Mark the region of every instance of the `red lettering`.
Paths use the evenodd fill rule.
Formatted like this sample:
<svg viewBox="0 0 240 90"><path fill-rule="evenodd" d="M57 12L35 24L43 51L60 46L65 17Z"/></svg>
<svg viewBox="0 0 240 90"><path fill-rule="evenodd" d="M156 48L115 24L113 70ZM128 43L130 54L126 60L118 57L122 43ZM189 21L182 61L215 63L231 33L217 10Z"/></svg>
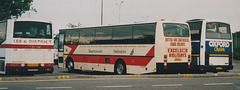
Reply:
<svg viewBox="0 0 240 90"><path fill-rule="evenodd" d="M14 39L14 43L22 43L22 40L20 40L16 39L15 41Z"/></svg>
<svg viewBox="0 0 240 90"><path fill-rule="evenodd" d="M176 43L170 43L170 46L176 46Z"/></svg>
<svg viewBox="0 0 240 90"><path fill-rule="evenodd" d="M177 42L178 41L177 38L174 38L174 42Z"/></svg>
<svg viewBox="0 0 240 90"><path fill-rule="evenodd" d="M168 48L168 53L187 53L188 52L187 48Z"/></svg>
<svg viewBox="0 0 240 90"><path fill-rule="evenodd" d="M185 46L185 43L177 43L177 46Z"/></svg>
<svg viewBox="0 0 240 90"><path fill-rule="evenodd" d="M24 40L24 43L27 43L27 40Z"/></svg>
<svg viewBox="0 0 240 90"><path fill-rule="evenodd" d="M172 42L174 40L171 38L165 38L165 41L168 42Z"/></svg>
<svg viewBox="0 0 240 90"><path fill-rule="evenodd" d="M169 57L186 57L186 53L171 53L170 52Z"/></svg>

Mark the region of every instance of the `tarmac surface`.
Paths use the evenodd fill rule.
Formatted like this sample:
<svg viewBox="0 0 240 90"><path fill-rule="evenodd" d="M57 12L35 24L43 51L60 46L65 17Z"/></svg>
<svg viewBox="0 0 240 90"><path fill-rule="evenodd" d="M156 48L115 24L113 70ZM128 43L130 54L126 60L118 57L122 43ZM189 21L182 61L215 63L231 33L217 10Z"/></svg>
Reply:
<svg viewBox="0 0 240 90"><path fill-rule="evenodd" d="M234 69L229 71L230 72L222 72L214 73L208 72L205 74L179 74L181 73L175 74L152 74L134 75L114 75L113 73L95 72L78 72L78 71L74 73L68 73L66 69L57 69L52 73L54 74L44 74L26 75L0 75L0 82L9 81L16 81L35 80L57 80L62 79L60 80L69 79L107 79L119 79L126 78L124 79L136 78L207 78L226 77L240 77L240 60L234 60L233 65L234 65ZM57 66L54 67L57 68Z"/></svg>

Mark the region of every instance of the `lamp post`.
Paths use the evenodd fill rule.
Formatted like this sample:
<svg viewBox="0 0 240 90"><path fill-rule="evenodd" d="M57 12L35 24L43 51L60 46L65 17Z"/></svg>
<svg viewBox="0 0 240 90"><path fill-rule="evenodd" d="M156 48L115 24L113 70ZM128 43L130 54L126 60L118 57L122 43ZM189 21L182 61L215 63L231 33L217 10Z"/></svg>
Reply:
<svg viewBox="0 0 240 90"><path fill-rule="evenodd" d="M103 0L101 0L101 25L103 25Z"/></svg>
<svg viewBox="0 0 240 90"><path fill-rule="evenodd" d="M124 4L124 1L122 1L118 4L115 5L119 5L119 22L120 24L120 19L121 15L120 17L121 10L121 6L123 2Z"/></svg>

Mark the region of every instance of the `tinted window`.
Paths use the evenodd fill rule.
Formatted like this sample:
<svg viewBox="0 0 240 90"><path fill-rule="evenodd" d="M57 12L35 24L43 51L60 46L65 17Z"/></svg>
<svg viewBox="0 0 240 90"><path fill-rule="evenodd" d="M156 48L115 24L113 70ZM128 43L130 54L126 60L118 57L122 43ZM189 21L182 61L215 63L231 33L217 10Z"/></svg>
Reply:
<svg viewBox="0 0 240 90"><path fill-rule="evenodd" d="M4 42L6 39L6 32L7 26L6 22L0 22L0 44Z"/></svg>
<svg viewBox="0 0 240 90"><path fill-rule="evenodd" d="M54 49L58 49L59 36L60 35L56 35L54 38Z"/></svg>
<svg viewBox="0 0 240 90"><path fill-rule="evenodd" d="M58 46L59 44L58 49L58 50L62 52L64 48L64 34L59 34L59 41Z"/></svg>
<svg viewBox="0 0 240 90"><path fill-rule="evenodd" d="M132 39L132 26L121 26L117 27L114 27L113 30L113 40L121 40L128 39Z"/></svg>
<svg viewBox="0 0 240 90"><path fill-rule="evenodd" d="M187 25L186 24L182 24L170 23L165 23L164 25L163 23L164 35L164 36L169 37L189 37L189 30Z"/></svg>
<svg viewBox="0 0 240 90"><path fill-rule="evenodd" d="M155 42L155 31L156 25L154 24L145 24L141 25L134 25L133 34L133 43L138 44L154 44Z"/></svg>
<svg viewBox="0 0 240 90"><path fill-rule="evenodd" d="M231 33L229 24L221 23L214 22L210 22L206 24L206 38L211 39L231 39Z"/></svg>
<svg viewBox="0 0 240 90"><path fill-rule="evenodd" d="M112 43L115 44L128 44L133 42L131 42L132 38L132 26L121 26L117 27L113 27L113 39Z"/></svg>
<svg viewBox="0 0 240 90"><path fill-rule="evenodd" d="M82 44L94 44L94 38L95 30L93 29L82 29L80 32L80 36L79 43Z"/></svg>
<svg viewBox="0 0 240 90"><path fill-rule="evenodd" d="M112 28L108 27L104 27L106 28L97 28L96 30L95 39L95 43L98 44L110 44L112 39Z"/></svg>
<svg viewBox="0 0 240 90"><path fill-rule="evenodd" d="M15 22L14 25L14 38L52 38L51 26L52 25L48 23L36 22L29 22L23 21L25 22L21 21L21 22L19 21L17 22Z"/></svg>
<svg viewBox="0 0 240 90"><path fill-rule="evenodd" d="M191 39L194 40L200 40L201 31L202 27L202 22L190 22L188 23L190 28L191 34Z"/></svg>
<svg viewBox="0 0 240 90"><path fill-rule="evenodd" d="M79 32L76 30L68 30L67 32L66 30L65 43L66 44L78 44L79 38Z"/></svg>

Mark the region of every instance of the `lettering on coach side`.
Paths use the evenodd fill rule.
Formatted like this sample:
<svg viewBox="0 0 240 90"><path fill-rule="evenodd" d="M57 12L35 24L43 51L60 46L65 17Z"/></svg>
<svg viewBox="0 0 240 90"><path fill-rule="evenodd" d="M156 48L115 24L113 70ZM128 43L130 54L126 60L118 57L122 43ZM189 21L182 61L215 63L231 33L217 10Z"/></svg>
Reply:
<svg viewBox="0 0 240 90"><path fill-rule="evenodd" d="M188 50L187 48L168 48L169 57L186 57L187 55L185 54L189 51Z"/></svg>
<svg viewBox="0 0 240 90"><path fill-rule="evenodd" d="M93 50L89 49L89 51L88 49L89 53L102 53L102 50Z"/></svg>
<svg viewBox="0 0 240 90"><path fill-rule="evenodd" d="M185 43L190 41L189 40L188 38L165 38L165 42L170 42L170 46L185 46Z"/></svg>
<svg viewBox="0 0 240 90"><path fill-rule="evenodd" d="M230 45L230 43L226 41L210 41L209 43L209 47L214 47L214 51L220 52L225 51L225 48L228 48Z"/></svg>
<svg viewBox="0 0 240 90"><path fill-rule="evenodd" d="M113 52L116 53L127 53L125 52L127 51L123 50L114 49Z"/></svg>
<svg viewBox="0 0 240 90"><path fill-rule="evenodd" d="M210 47L219 47L217 46L222 47L229 47L230 45L230 43L226 41L210 41L209 44Z"/></svg>
<svg viewBox="0 0 240 90"><path fill-rule="evenodd" d="M18 39L13 39L14 44L15 43L26 44L33 44L31 43L38 44L51 44L52 42L52 40L28 40L24 39L26 40Z"/></svg>

